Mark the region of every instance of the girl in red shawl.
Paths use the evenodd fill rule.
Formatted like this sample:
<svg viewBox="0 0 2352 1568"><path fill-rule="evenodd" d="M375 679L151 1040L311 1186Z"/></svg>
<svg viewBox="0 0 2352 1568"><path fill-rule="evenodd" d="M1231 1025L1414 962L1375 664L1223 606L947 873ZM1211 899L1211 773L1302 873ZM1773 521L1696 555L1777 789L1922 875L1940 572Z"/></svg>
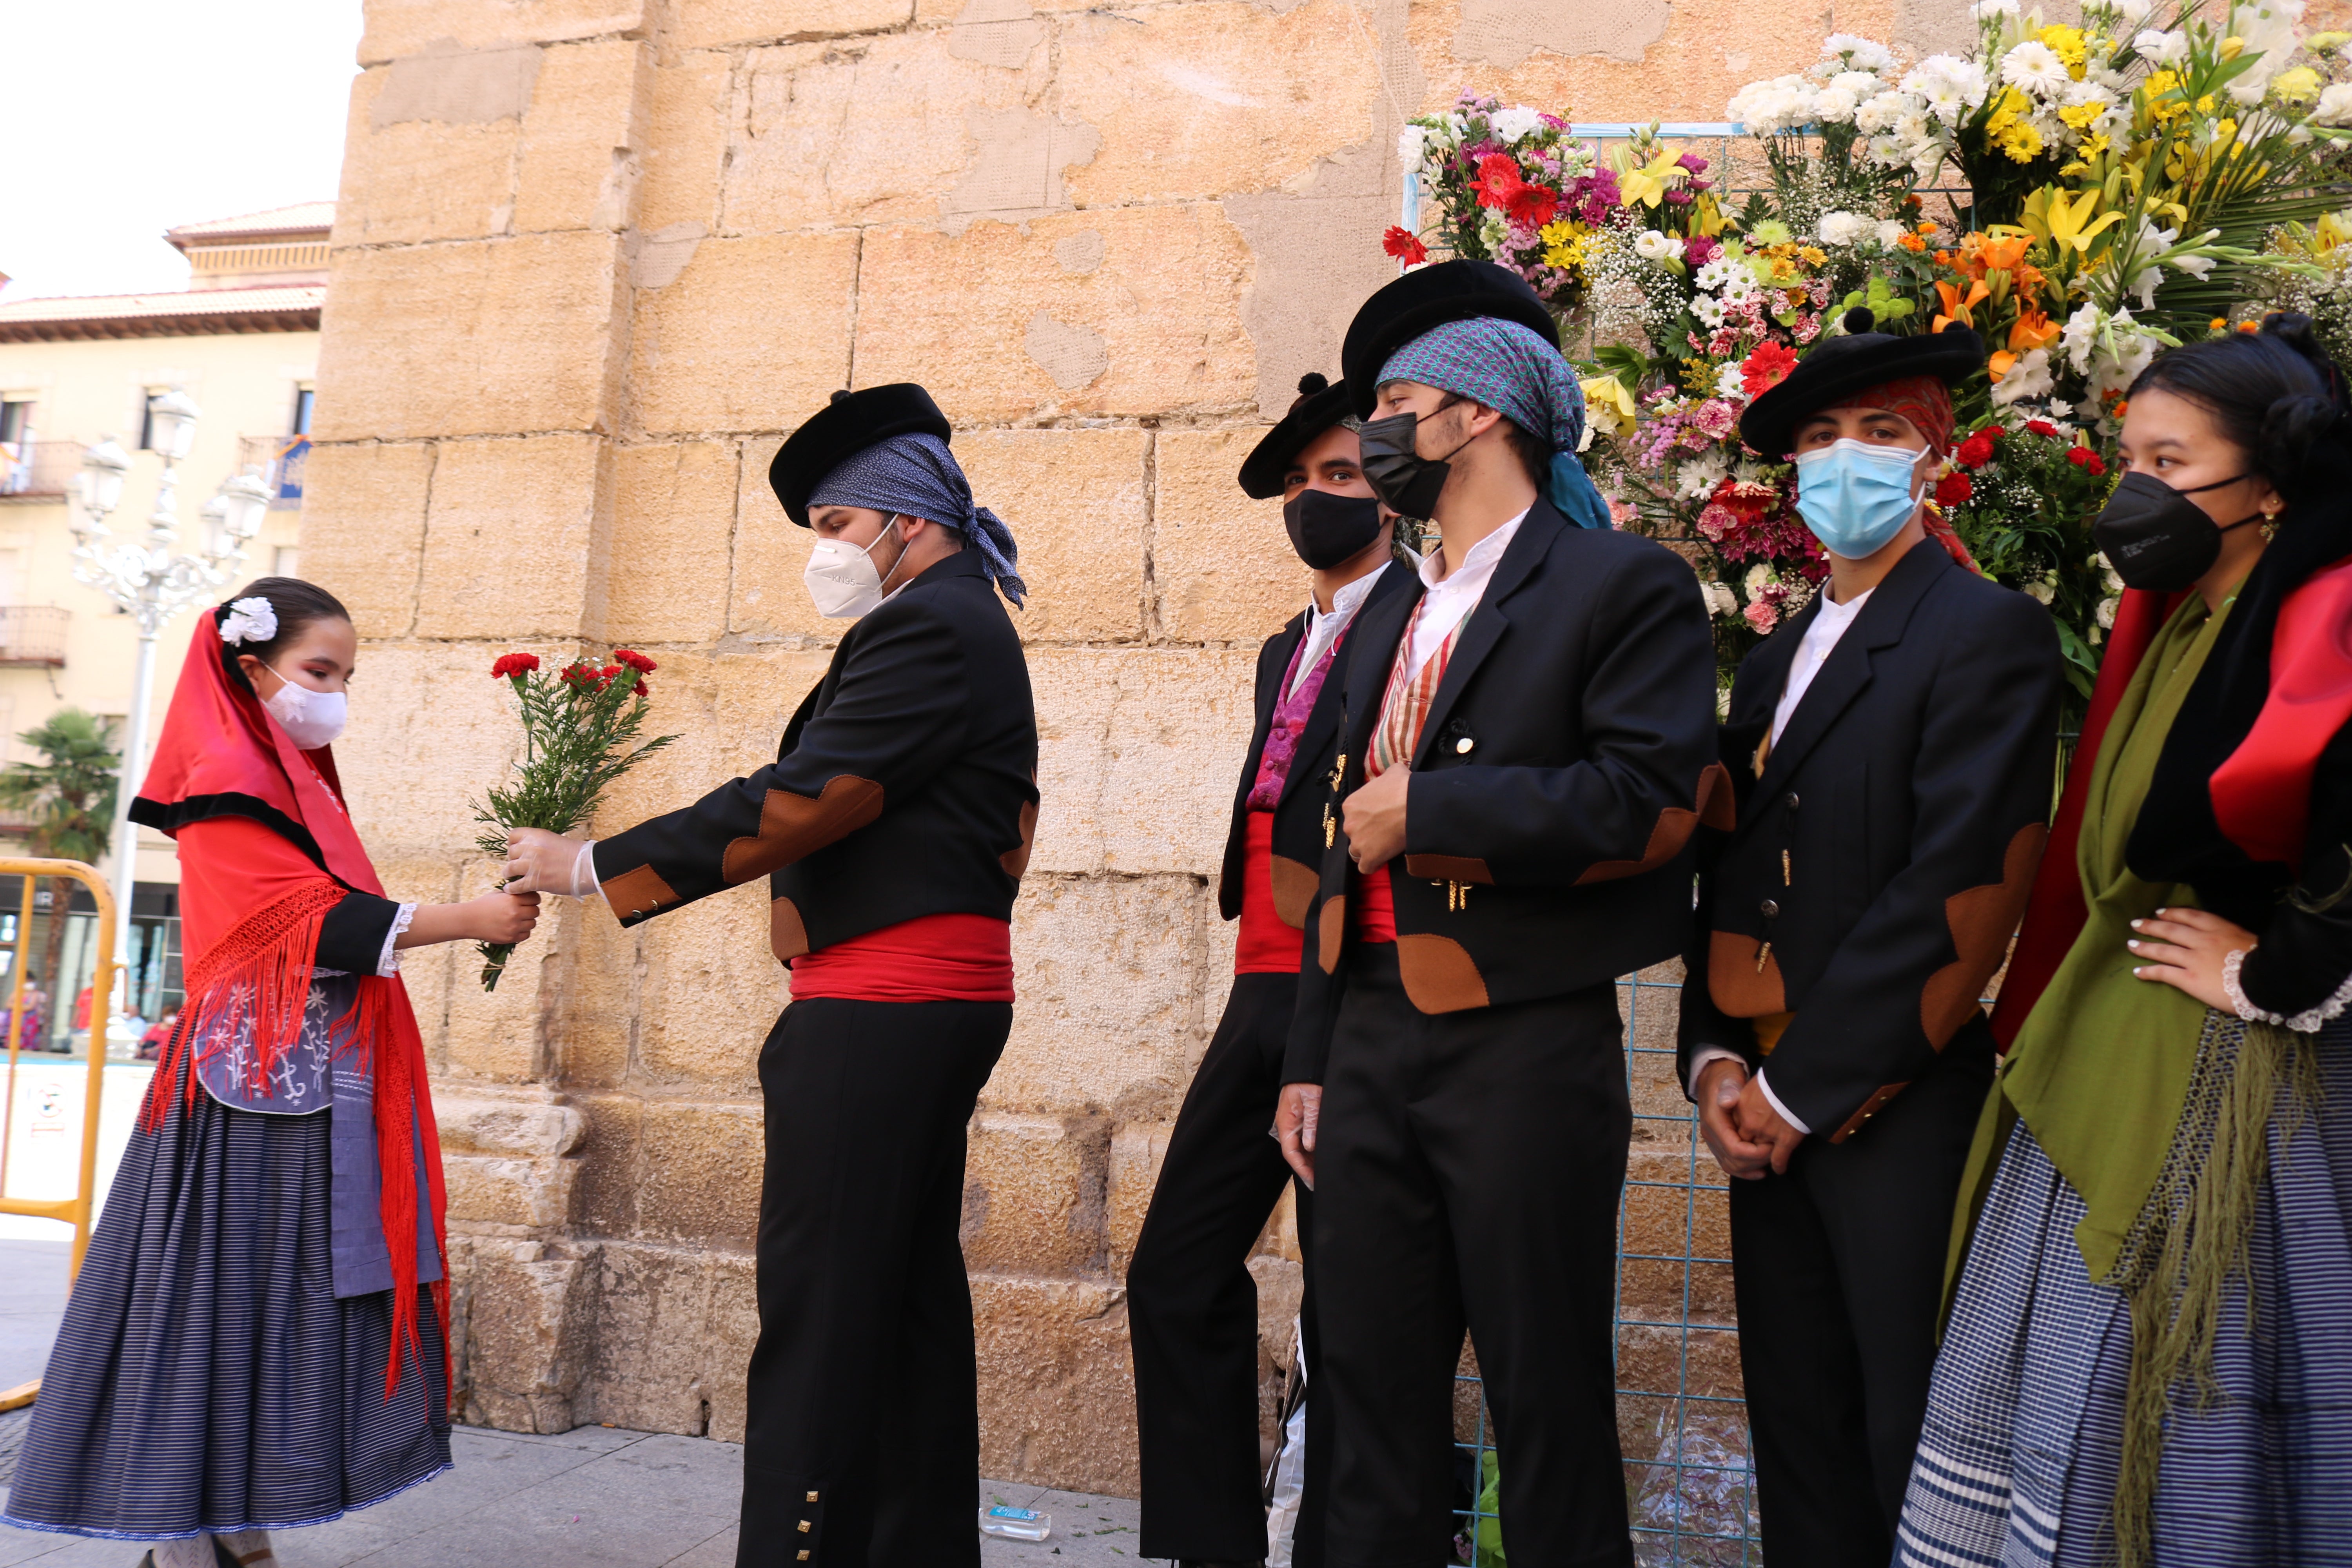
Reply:
<svg viewBox="0 0 2352 1568"><path fill-rule="evenodd" d="M400 951L446 941L520 942L536 922L537 896L490 893L459 905L421 906L388 899L350 822L330 744L340 732L358 643L347 611L313 584L263 578L200 622L132 817L178 840L187 994L70 1298L7 1500L5 1521L25 1528L153 1543L152 1568L212 1568L271 1561L268 1531L320 1522L385 1499L449 1468L444 1195L421 1038L398 971Z"/></svg>

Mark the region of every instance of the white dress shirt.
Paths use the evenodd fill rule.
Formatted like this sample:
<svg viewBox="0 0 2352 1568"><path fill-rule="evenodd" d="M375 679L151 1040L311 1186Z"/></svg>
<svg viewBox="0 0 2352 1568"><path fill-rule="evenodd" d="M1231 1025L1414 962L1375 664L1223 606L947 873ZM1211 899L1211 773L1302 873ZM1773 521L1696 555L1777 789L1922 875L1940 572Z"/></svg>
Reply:
<svg viewBox="0 0 2352 1568"><path fill-rule="evenodd" d="M1478 606L1499 562L1527 514L1525 509L1466 551L1452 571L1442 579L1435 576L1440 552L1433 551L1423 558L1418 571L1426 591L1413 623L1407 679L1414 677L1446 639Z"/></svg>
<svg viewBox="0 0 2352 1568"><path fill-rule="evenodd" d="M1874 589L1867 590L1843 604L1833 603L1823 591L1817 613L1796 649L1770 728L1770 742L1776 746L1791 715ZM1739 1054L1723 1047L1703 1046L1695 1049L1687 1085L1695 1098L1701 1073L1711 1061L1720 1058L1743 1059ZM1778 1115L1802 1134L1811 1130L1790 1111L1772 1092L1760 1067L1756 1077L1760 1090Z"/></svg>
<svg viewBox="0 0 2352 1568"><path fill-rule="evenodd" d="M1297 690L1336 640L1342 635L1390 563L1384 561L1370 572L1334 591L1332 608L1328 612L1321 611L1311 599L1307 610L1307 633L1304 647L1297 661L1291 683L1283 694L1286 699Z"/></svg>

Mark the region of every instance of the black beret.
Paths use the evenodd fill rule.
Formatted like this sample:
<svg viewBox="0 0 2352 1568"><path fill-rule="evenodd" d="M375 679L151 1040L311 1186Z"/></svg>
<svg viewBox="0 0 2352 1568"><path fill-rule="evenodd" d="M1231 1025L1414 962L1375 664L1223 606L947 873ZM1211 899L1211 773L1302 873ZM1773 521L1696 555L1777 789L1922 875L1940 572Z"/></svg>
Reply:
<svg viewBox="0 0 2352 1568"><path fill-rule="evenodd" d="M1559 324L1523 277L1496 263L1461 258L1416 268L1379 289L1360 307L1345 334L1341 367L1358 417L1370 416L1377 402L1380 372L1395 352L1434 327L1456 321L1486 317L1518 322L1557 347Z"/></svg>
<svg viewBox="0 0 2352 1568"><path fill-rule="evenodd" d="M952 428L931 396L919 384L903 383L833 393L829 405L804 422L784 443L772 462L769 474L772 488L793 521L807 528L809 499L827 473L856 453L900 434L928 433L948 441Z"/></svg>
<svg viewBox="0 0 2352 1568"><path fill-rule="evenodd" d="M1241 487L1251 499L1268 499L1282 495L1289 466L1301 451L1348 416L1348 383L1330 384L1321 374L1310 373L1298 381L1299 395L1285 416L1250 452L1238 472Z"/></svg>
<svg viewBox="0 0 2352 1568"><path fill-rule="evenodd" d="M1855 307L1842 319L1845 332L1819 343L1787 377L1751 404L1740 417L1738 431L1747 445L1767 459L1780 461L1792 448L1796 427L1814 414L1860 392L1890 381L1925 375L1953 384L1983 366L1986 356L1982 340L1975 331L1954 322L1938 333L1899 336L1874 331L1875 318L1865 307Z"/></svg>

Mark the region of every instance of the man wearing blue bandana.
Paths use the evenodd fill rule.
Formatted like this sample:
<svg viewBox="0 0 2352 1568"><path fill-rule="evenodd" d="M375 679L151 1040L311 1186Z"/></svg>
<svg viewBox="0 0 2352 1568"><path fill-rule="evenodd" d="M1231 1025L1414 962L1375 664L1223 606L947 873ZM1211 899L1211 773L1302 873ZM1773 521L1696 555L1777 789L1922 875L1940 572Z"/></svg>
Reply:
<svg viewBox="0 0 2352 1568"><path fill-rule="evenodd" d="M1452 1531L1454 1372L1466 1325L1479 1358L1499 1454L1503 1542L1516 1568L1632 1564L1614 1392L1612 1317L1617 1217L1632 1122L1615 978L1677 953L1690 918L1691 837L1702 818L1726 823L1730 792L1715 744L1715 663L1707 613L1692 568L1662 545L1619 532L1575 457L1584 410L1550 318L1523 279L1490 263L1457 260L1412 272L1372 296L1351 324L1342 351L1369 479L1389 507L1435 530L1416 584L1359 618L1334 782L1340 806L1309 916L1277 1130L1295 1168L1315 1187L1313 1261L1333 1444L1325 1536L1329 1568L1385 1568L1444 1561Z"/></svg>
<svg viewBox="0 0 2352 1568"><path fill-rule="evenodd" d="M971 1489L978 1467L975 1345L960 1235L967 1121L1008 1036L1013 997L1008 921L1037 820L1037 731L1021 644L998 594L1017 607L1025 595L1011 531L975 498L950 447L950 425L921 386L902 383L837 395L783 444L769 477L787 516L817 535L804 577L819 613L848 622L825 675L788 723L776 762L689 805L593 845L538 832L514 836L509 888L602 897L625 926L764 878L773 955L790 967L792 1000L758 1056L767 1119L756 1271L761 1331L749 1369L739 1568L852 1563L865 1568L978 1568Z"/></svg>

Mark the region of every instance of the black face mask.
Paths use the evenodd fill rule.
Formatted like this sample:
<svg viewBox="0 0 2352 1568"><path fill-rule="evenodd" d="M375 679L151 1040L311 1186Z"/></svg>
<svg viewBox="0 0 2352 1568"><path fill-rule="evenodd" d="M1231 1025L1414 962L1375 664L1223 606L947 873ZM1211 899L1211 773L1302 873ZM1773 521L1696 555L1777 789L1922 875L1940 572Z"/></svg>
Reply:
<svg viewBox="0 0 2352 1568"><path fill-rule="evenodd" d="M1381 526L1380 503L1374 498L1346 496L1309 487L1286 502L1282 512L1295 551L1308 567L1320 570L1337 566L1363 552L1377 539Z"/></svg>
<svg viewBox="0 0 2352 1568"><path fill-rule="evenodd" d="M1425 521L1430 519L1451 468L1448 460L1419 458L1416 451L1418 416L1410 412L1364 423L1359 433L1362 471L1382 502L1401 516ZM1468 437L1454 449L1454 453L1468 444Z"/></svg>
<svg viewBox="0 0 2352 1568"><path fill-rule="evenodd" d="M2147 473L2126 473L2093 524L2094 539L2126 587L2163 593L2185 591L2210 570L2220 554L2222 533L2263 520L2259 512L2224 527L2188 497L2242 481L2245 475L2185 489L2174 489Z"/></svg>

